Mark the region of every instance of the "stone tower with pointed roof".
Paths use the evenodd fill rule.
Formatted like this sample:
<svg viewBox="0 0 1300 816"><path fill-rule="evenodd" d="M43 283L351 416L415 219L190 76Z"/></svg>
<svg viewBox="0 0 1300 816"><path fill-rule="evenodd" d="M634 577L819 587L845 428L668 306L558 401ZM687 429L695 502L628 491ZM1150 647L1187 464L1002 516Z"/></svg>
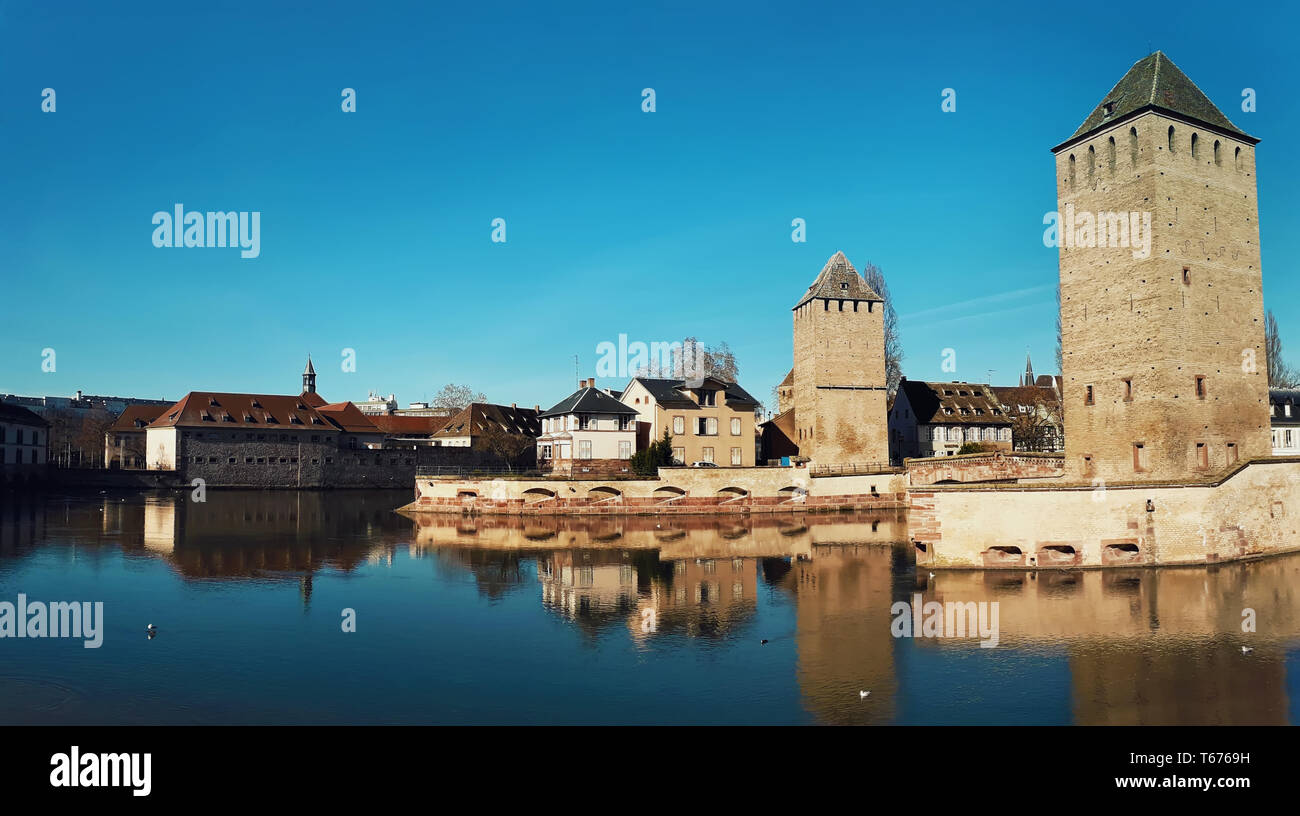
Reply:
<svg viewBox="0 0 1300 816"><path fill-rule="evenodd" d="M889 462L888 446L884 344L883 302L841 252L835 252L793 309L793 396L796 436L801 456L808 457L814 465Z"/></svg>
<svg viewBox="0 0 1300 816"><path fill-rule="evenodd" d="M316 393L316 373L309 357L306 367L303 374L303 393Z"/></svg>
<svg viewBox="0 0 1300 816"><path fill-rule="evenodd" d="M1238 128L1160 51L1137 62L1066 141L1054 148L1060 219L1060 261L1063 397L1068 480L1088 482L1160 482L1212 475L1248 458L1269 456L1270 446L1255 170L1255 139Z"/></svg>

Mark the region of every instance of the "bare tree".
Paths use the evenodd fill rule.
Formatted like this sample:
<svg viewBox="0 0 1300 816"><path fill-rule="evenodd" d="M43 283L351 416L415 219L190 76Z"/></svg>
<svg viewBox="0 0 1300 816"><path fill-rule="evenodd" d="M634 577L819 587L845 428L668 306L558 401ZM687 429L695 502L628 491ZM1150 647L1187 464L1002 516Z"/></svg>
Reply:
<svg viewBox="0 0 1300 816"><path fill-rule="evenodd" d="M1266 327L1265 350L1267 366L1268 383L1270 387L1279 388L1293 388L1300 387L1300 372L1285 363L1278 324L1273 313L1269 310L1266 315Z"/></svg>
<svg viewBox="0 0 1300 816"><path fill-rule="evenodd" d="M901 362L904 356L898 330L898 318L882 271L873 263L867 262L862 271L862 276L870 287L883 299L884 345L887 393L891 396L895 394L902 377Z"/></svg>
<svg viewBox="0 0 1300 816"><path fill-rule="evenodd" d="M730 382L739 382L739 370L735 355L724 340L715 346L704 346L693 336L687 336L678 347L674 342L671 354L671 362L652 359L646 364L639 366L633 373L633 377L661 377L677 379L693 379L699 377L712 377Z"/></svg>
<svg viewBox="0 0 1300 816"><path fill-rule="evenodd" d="M457 413L475 402L485 403L488 399L482 392L476 393L468 386L453 384L447 384L439 391L430 404L433 408L451 415Z"/></svg>
<svg viewBox="0 0 1300 816"><path fill-rule="evenodd" d="M513 470L526 452L536 447L536 440L532 437L526 435L513 433L499 423L489 421L489 426L483 435L483 444L486 450L503 460L508 470Z"/></svg>

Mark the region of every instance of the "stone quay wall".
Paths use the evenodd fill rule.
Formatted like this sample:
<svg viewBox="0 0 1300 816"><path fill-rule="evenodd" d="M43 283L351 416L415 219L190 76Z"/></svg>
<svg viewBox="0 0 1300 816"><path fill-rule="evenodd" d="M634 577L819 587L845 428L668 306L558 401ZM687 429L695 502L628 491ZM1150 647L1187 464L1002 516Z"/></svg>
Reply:
<svg viewBox="0 0 1300 816"><path fill-rule="evenodd" d="M418 477L414 502L401 509L410 512L489 513L531 515L581 515L802 512L872 509L899 509L907 507L905 473L895 472L867 475L810 478L804 468L741 467L733 468L661 468L657 479L514 479L508 478Z"/></svg>
<svg viewBox="0 0 1300 816"><path fill-rule="evenodd" d="M904 464L908 472L909 484L914 487L946 482L968 483L979 482L1015 482L1026 479L1060 478L1065 470L1063 453L996 452L963 455L905 459Z"/></svg>
<svg viewBox="0 0 1300 816"><path fill-rule="evenodd" d="M1254 459L1212 479L1197 482L1105 485L940 485L911 489L908 525L919 568L1013 568L1201 565L1300 550L1300 457Z"/></svg>

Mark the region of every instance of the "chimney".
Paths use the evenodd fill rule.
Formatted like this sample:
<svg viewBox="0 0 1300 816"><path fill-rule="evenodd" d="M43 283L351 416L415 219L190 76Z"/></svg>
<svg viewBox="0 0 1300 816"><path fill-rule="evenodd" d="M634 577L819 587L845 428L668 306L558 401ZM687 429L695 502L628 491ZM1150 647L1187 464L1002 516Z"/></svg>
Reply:
<svg viewBox="0 0 1300 816"><path fill-rule="evenodd" d="M536 404L535 403L534 408L533 407L534 412L540 412L540 405Z"/></svg>
<svg viewBox="0 0 1300 816"><path fill-rule="evenodd" d="M510 407L513 409L517 409L517 404L513 402L512 402Z"/></svg>

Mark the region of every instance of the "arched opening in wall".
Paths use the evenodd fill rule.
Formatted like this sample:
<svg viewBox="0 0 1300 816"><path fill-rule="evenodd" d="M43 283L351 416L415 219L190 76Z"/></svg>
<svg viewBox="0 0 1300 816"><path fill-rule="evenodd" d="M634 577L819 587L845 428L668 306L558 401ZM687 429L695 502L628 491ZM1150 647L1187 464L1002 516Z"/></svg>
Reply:
<svg viewBox="0 0 1300 816"><path fill-rule="evenodd" d="M779 489L777 494L781 504L790 503L806 503L807 490L800 486L791 485Z"/></svg>
<svg viewBox="0 0 1300 816"><path fill-rule="evenodd" d="M532 505L544 501L552 500L556 497L556 493L548 489L538 487L536 488L530 488L522 493L526 505Z"/></svg>
<svg viewBox="0 0 1300 816"><path fill-rule="evenodd" d="M1117 542L1104 547L1102 551L1102 558L1103 564L1124 563L1138 561L1141 557L1139 546L1134 542Z"/></svg>
<svg viewBox="0 0 1300 816"><path fill-rule="evenodd" d="M718 490L717 495L722 501L722 503L727 503L747 498L749 494L746 490L733 486L728 486Z"/></svg>
<svg viewBox="0 0 1300 816"><path fill-rule="evenodd" d="M1213 147L1213 161L1216 166L1221 166L1221 144L1219 140L1215 140Z"/></svg>
<svg viewBox="0 0 1300 816"><path fill-rule="evenodd" d="M1089 146L1088 153L1087 171L1088 177L1088 182L1090 186L1093 184L1095 171L1095 149L1091 146Z"/></svg>
<svg viewBox="0 0 1300 816"><path fill-rule="evenodd" d="M1234 151L1234 169L1238 171L1241 169L1240 164L1240 157L1241 151L1240 147L1236 147Z"/></svg>
<svg viewBox="0 0 1300 816"><path fill-rule="evenodd" d="M457 492L457 499L463 502L472 502L477 499L477 493L474 491L466 490L462 490Z"/></svg>
<svg viewBox="0 0 1300 816"><path fill-rule="evenodd" d="M1129 135L1129 146L1131 163L1133 167L1136 167L1138 160L1138 135L1135 127L1131 127Z"/></svg>
<svg viewBox="0 0 1300 816"><path fill-rule="evenodd" d="M657 503L671 503L680 500L686 496L686 491L680 488L673 486L662 486L653 490L652 497Z"/></svg>
<svg viewBox="0 0 1300 816"><path fill-rule="evenodd" d="M1168 129L1168 149L1171 154L1175 151L1175 128L1171 125Z"/></svg>
<svg viewBox="0 0 1300 816"><path fill-rule="evenodd" d="M1116 169L1116 143L1113 136L1108 139L1107 153L1108 167L1111 174L1113 175Z"/></svg>
<svg viewBox="0 0 1300 816"><path fill-rule="evenodd" d="M1040 548L1038 552L1038 562L1040 566L1050 566L1071 565L1078 562L1080 553L1071 545L1048 545Z"/></svg>
<svg viewBox="0 0 1300 816"><path fill-rule="evenodd" d="M1194 132L1191 137L1191 155L1193 159L1198 158L1198 150L1199 138L1198 134Z"/></svg>
<svg viewBox="0 0 1300 816"><path fill-rule="evenodd" d="M622 495L620 491L610 486L602 485L590 489L587 494L587 498L595 503L610 502L616 502Z"/></svg>
<svg viewBox="0 0 1300 816"><path fill-rule="evenodd" d="M1076 158L1072 153L1068 160L1068 181L1070 190L1073 191L1076 186Z"/></svg>
<svg viewBox="0 0 1300 816"><path fill-rule="evenodd" d="M991 547L982 554L985 566L1004 566L1023 565L1025 561L1025 554L1018 546L1010 545Z"/></svg>
<svg viewBox="0 0 1300 816"><path fill-rule="evenodd" d="M527 539L533 541L545 541L555 538L558 534L558 530L553 528L530 526L525 526L522 531L523 536Z"/></svg>

